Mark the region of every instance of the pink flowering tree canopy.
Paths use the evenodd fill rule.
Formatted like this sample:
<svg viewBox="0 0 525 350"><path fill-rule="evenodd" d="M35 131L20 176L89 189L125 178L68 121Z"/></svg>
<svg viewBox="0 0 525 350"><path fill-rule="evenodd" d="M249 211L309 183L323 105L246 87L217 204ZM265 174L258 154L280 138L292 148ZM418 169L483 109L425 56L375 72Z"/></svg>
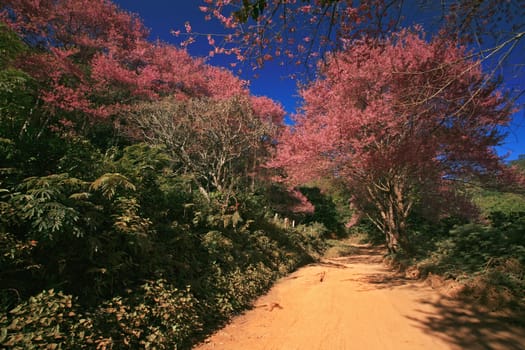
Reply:
<svg viewBox="0 0 525 350"><path fill-rule="evenodd" d="M231 194L239 183L250 181L253 189L257 171L267 158L276 134L283 124L284 110L279 104L269 98L251 95L248 82L239 78L227 69L208 65L205 58L192 58L186 50L166 43L147 41L148 32L136 16L124 11L109 0L0 0L0 20L27 45L28 49L16 57L15 66L36 81L38 102L44 112L36 116L29 114L26 118L34 118L39 130L50 130L62 136L77 135L97 138L97 130L104 129L119 137L123 135L129 139L162 145L171 151L175 162L186 172L193 172L198 186L208 198L210 190Z"/></svg>
<svg viewBox="0 0 525 350"><path fill-rule="evenodd" d="M397 31L404 26L411 25L416 21L428 30L457 39L475 49L472 54L485 61L485 66L490 66L495 74L503 67L512 68L513 72L523 74L523 60L520 54L525 46L525 5L519 1L497 0L410 1L402 0L361 0L357 1L339 0L205 0L200 8L206 19L219 21L225 28L227 34L207 35L213 54L222 53L234 55L241 61L249 61L254 68L262 67L270 59L283 65L307 67L313 70L318 59L335 50L339 50L348 43L365 36L379 38ZM187 43L194 41L196 32L186 31Z"/></svg>
<svg viewBox="0 0 525 350"><path fill-rule="evenodd" d="M352 206L365 215L384 233L390 250L410 249L406 230L407 218L415 207L431 213L465 211L467 200L456 190L461 183L481 180L506 172L493 147L502 141L501 127L507 125L511 111L508 99L498 91L496 82L488 83L479 62L467 58L469 53L455 42L445 38L436 37L429 42L425 41L423 33L416 29L416 33L406 30L384 39L355 40L343 51L330 55L326 65L321 67L318 79L307 86L301 92L304 104L293 125L281 136L276 158L270 166L285 168L288 177L284 180L293 185L328 175L344 181L353 195Z"/></svg>
<svg viewBox="0 0 525 350"><path fill-rule="evenodd" d="M82 126L108 121L117 114L127 110L135 103L143 101L154 101L169 95L182 99L204 97L227 99L238 95L249 96L248 84L224 69L207 65L203 59L192 58L185 50L163 43L152 43L147 40L148 32L137 17L120 9L108 0L73 0L67 1L41 0L1 0L0 5L0 18L33 49L24 56L19 57L17 67L27 73L39 82L40 89L39 96L44 106L53 116L62 111L68 118L62 120L62 124Z"/></svg>

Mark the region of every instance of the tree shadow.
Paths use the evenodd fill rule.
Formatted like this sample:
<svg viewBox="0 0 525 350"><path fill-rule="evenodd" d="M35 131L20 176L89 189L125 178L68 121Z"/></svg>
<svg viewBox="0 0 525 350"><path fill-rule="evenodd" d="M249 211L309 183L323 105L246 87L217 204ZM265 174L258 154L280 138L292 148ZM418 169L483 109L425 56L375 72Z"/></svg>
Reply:
<svg viewBox="0 0 525 350"><path fill-rule="evenodd" d="M451 344L457 349L490 350L496 349L515 350L525 350L525 310L509 309L496 312L492 312L478 305L471 304L466 301L443 298L436 302L432 302L425 300L420 300L421 304L431 305L435 310L431 313L421 310L417 310L421 317L407 317L416 323L423 330Z"/></svg>
<svg viewBox="0 0 525 350"><path fill-rule="evenodd" d="M417 289L418 287L414 285L414 281L394 275L385 275L381 276L375 275L364 275L366 276L355 278L350 278L341 280L341 282L357 282L360 286L360 288L355 290L358 292L368 292L386 289L392 289L400 287L413 289Z"/></svg>
<svg viewBox="0 0 525 350"><path fill-rule="evenodd" d="M368 285L370 286L358 291L368 291L382 289L389 289L402 286L410 286L416 282L412 279L408 278L392 270L385 262L386 247L375 245L351 245L353 252L351 255L335 258L331 258L327 261L331 263L346 266L351 268L353 264L377 264L382 266L378 269L376 267L374 272L369 274L363 274L359 277L342 280L341 282L350 281L361 283L364 286ZM412 287L417 289L417 286Z"/></svg>
<svg viewBox="0 0 525 350"><path fill-rule="evenodd" d="M525 350L525 309L516 307L494 312L481 305L471 298L451 298L444 295L436 301L424 299L417 300L422 307L416 311L416 316L405 316L425 332L444 341L452 346L452 349L495 350ZM384 271L380 273L364 274L360 276L343 280L361 283L363 288L357 291L367 292L382 289L406 288L417 289L421 288L422 281L408 278L391 270L388 266L384 265ZM385 247L368 245L358 246L351 245L355 249L353 255L330 259L330 261L339 264L343 264L349 267L354 264L384 263Z"/></svg>
<svg viewBox="0 0 525 350"><path fill-rule="evenodd" d="M348 246L351 250L350 254L342 256L328 259L331 261L341 264L345 264L349 265L356 264L384 264L384 259L386 255L386 247L383 245L359 244L352 244Z"/></svg>

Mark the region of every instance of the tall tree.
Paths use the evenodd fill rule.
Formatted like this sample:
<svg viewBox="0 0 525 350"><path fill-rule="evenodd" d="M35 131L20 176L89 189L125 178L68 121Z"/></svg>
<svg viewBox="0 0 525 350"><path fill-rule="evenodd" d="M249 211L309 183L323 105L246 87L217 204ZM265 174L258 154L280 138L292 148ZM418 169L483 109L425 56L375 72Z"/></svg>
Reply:
<svg viewBox="0 0 525 350"><path fill-rule="evenodd" d="M135 108L131 118L145 141L165 147L177 162L179 170L192 176L195 183L206 198L210 199L210 192L215 191L223 195L224 205L251 176L253 180L259 165L268 157L268 149L275 138L278 129L281 125L284 112L279 105L268 99L243 96L236 96L229 99L215 100L207 98L191 99L184 101L174 101L170 99L140 104Z"/></svg>
<svg viewBox="0 0 525 350"><path fill-rule="evenodd" d="M246 82L235 77L228 71L206 65L203 59L194 59L184 50L166 44L147 42L148 32L137 17L122 10L108 0L35 1L27 0L18 1L0 0L0 20L17 33L32 50L28 50L25 55L19 55L16 66L39 82L39 97L48 113L47 124L75 129L84 133L93 124L109 121L110 125L116 115L133 103L158 99L168 95L175 95L180 98L207 97L227 98L240 94L248 94Z"/></svg>
<svg viewBox="0 0 525 350"><path fill-rule="evenodd" d="M345 51L331 55L320 73L320 77L300 92L304 102L302 113L295 117L295 123L281 136L277 157L271 165L286 168L290 183L295 184L331 173L346 183L353 195L352 204L371 219L384 234L390 251L410 247L406 230L408 217L415 205L435 212L441 209L449 212L465 203L455 190L460 182L479 180L495 175L501 175L504 169L493 148L502 140L501 127L508 124L510 111L508 100L498 91L496 82L488 83L479 63L467 58L468 52L454 41L436 37L429 44L423 39L424 33L415 33L405 30L386 39L369 39L352 42Z"/></svg>

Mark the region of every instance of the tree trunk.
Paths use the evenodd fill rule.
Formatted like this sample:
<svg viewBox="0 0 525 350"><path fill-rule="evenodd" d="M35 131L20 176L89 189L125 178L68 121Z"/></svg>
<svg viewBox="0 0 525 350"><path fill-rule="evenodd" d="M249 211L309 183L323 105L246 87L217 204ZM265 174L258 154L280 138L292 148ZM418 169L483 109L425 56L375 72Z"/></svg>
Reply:
<svg viewBox="0 0 525 350"><path fill-rule="evenodd" d="M387 246L389 253L393 254L398 253L401 247L400 233L393 211L389 210L389 212L384 214L385 220L385 233ZM388 208L391 209L393 208Z"/></svg>
<svg viewBox="0 0 525 350"><path fill-rule="evenodd" d="M383 203L378 206L380 209L388 249L390 253L399 253L401 249L406 253L411 253L410 244L406 229L408 216L411 210L412 202L408 197L403 179L395 175L391 180L387 181L384 187L383 198Z"/></svg>

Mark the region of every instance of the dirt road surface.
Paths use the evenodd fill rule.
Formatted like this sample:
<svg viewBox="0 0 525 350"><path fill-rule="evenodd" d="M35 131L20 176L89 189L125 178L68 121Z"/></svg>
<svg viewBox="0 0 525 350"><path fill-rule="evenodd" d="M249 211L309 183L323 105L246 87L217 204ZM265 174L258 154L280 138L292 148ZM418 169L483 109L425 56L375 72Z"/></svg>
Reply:
<svg viewBox="0 0 525 350"><path fill-rule="evenodd" d="M482 350L497 349L513 350L525 349L525 330L516 325L508 316L482 311L474 306L465 306L456 301L450 300L424 282L405 279L395 275L382 263L382 251L360 245L352 256L329 259L304 267L277 282L267 294L256 301L253 309L236 318L227 326L213 335L194 349L203 350L214 349L241 350L318 350L361 349L365 350L388 349L397 350L478 349Z"/></svg>

